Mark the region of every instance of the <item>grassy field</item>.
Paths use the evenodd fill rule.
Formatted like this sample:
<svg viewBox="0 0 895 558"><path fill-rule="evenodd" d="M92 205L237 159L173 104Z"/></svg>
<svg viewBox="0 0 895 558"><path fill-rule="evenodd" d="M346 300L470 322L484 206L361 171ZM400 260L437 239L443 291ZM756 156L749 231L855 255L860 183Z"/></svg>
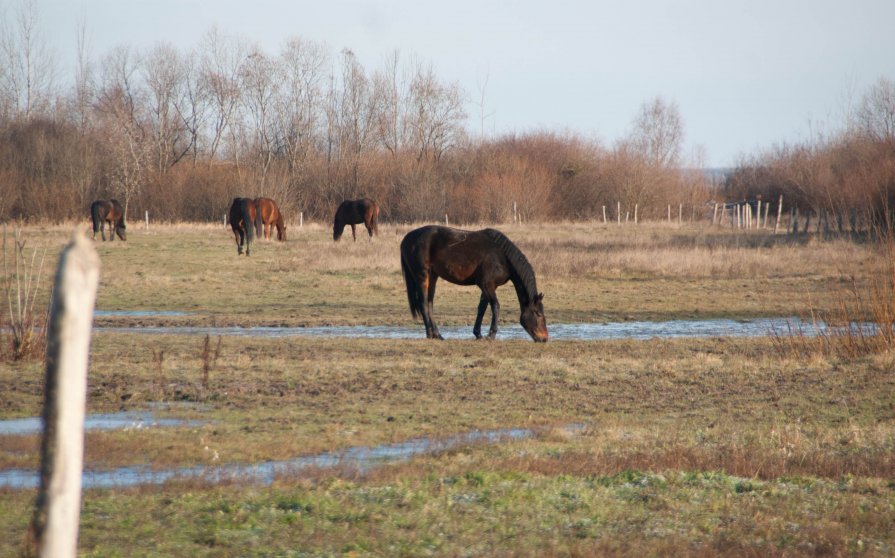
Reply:
<svg viewBox="0 0 895 558"><path fill-rule="evenodd" d="M768 338L628 341L472 341L427 342L419 323L420 340L210 338L208 351L203 337L100 333L94 336L88 390L88 412L140 409L165 404L160 414L205 421L200 426L87 433L86 467L104 469L136 464L158 468L283 460L306 454L503 427L531 428L535 438L492 445L468 445L360 474L349 469L315 471L300 477L282 476L271 486L190 481L127 489L86 490L79 551L88 556L575 555L891 555L895 543L895 353L849 356ZM695 227L552 224L502 228L529 256L544 294L548 323L680 318L782 316L837 311L855 295L870 300L884 259L873 245L837 240L826 242ZM238 257L231 235L220 226L161 226L145 231L132 224L127 243L97 243L103 266L97 308L104 310L162 310L191 312L181 317L102 317L103 325L411 325L398 259L398 243L409 227L385 226L377 240L333 243L327 227L290 228L288 243L259 242L252 258ZM0 364L0 418L39 415L42 393L42 364ZM18 552L34 492L0 490L0 556ZM443 324L472 324L478 291L439 283L435 317ZM0 468L32 468L38 461L37 436L0 436ZM27 248L47 246L47 270L73 227L25 230ZM505 324L519 317L511 286L500 288Z"/></svg>

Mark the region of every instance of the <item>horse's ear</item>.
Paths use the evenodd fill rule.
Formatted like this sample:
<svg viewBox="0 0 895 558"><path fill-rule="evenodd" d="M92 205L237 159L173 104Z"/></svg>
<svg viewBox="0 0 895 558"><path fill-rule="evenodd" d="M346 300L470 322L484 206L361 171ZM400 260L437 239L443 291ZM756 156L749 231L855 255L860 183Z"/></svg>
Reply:
<svg viewBox="0 0 895 558"><path fill-rule="evenodd" d="M539 303L543 301L543 297L544 297L543 293L538 293L538 294L535 299L537 303Z"/></svg>

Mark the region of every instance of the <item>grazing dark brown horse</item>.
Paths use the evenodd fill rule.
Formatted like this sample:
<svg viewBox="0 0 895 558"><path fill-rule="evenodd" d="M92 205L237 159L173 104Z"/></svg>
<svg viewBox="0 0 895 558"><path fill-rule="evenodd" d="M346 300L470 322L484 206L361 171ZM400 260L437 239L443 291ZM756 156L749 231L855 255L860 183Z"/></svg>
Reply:
<svg viewBox="0 0 895 558"><path fill-rule="evenodd" d="M275 225L277 232L277 241L286 241L286 227L281 213L276 203L270 198L259 197L254 200L257 212L257 218L261 222L260 226L256 222L256 229L263 229L263 237L267 240L271 240L271 228Z"/></svg>
<svg viewBox="0 0 895 558"><path fill-rule="evenodd" d="M371 241L374 234L378 235L378 226L379 206L372 200L367 198L358 200L347 200L342 202L338 208L334 218L333 235L334 241L338 241L342 235L345 225L350 225L353 237L356 242L355 225L363 222L367 230Z"/></svg>
<svg viewBox="0 0 895 558"><path fill-rule="evenodd" d="M245 253L249 257L252 241L253 243L256 223L257 209L253 199L236 197L234 198L229 211L229 219L232 230L235 236L235 240L237 245L238 255L243 254L243 246L245 246Z"/></svg>
<svg viewBox="0 0 895 558"><path fill-rule="evenodd" d="M497 287L511 280L515 288L521 309L520 321L522 326L536 342L547 342L548 334L542 303L543 294L538 293L533 269L523 253L502 233L496 230L467 231L441 226L424 226L408 233L401 242L401 262L410 309L413 316L421 315L425 325L427 338L442 339L431 314L438 277L459 285L477 285L482 291L473 332L476 338L481 338L481 326L486 308L491 305L492 319L488 338L494 339L497 332L500 306L496 294Z"/></svg>
<svg viewBox="0 0 895 558"><path fill-rule="evenodd" d="M108 200L96 200L91 205L91 213L93 228L93 240L99 231L104 242L106 239L104 229L106 223L108 223L110 237L110 241L114 241L116 233L122 241L126 241L126 227L124 217L124 211L120 203L115 199Z"/></svg>

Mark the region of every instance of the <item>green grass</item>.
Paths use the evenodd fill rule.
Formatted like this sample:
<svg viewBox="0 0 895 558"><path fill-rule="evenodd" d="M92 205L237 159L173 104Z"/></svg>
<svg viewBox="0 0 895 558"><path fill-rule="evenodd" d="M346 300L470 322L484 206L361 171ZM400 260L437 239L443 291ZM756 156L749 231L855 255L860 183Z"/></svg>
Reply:
<svg viewBox="0 0 895 558"><path fill-rule="evenodd" d="M88 391L88 412L140 409L161 402L172 406L161 414L205 420L202 426L87 433L86 464L95 470L139 463L159 468L288 459L299 455L491 428L528 427L538 432L534 439L489 446L472 445L378 469L363 477L349 470L318 471L305 478L280 477L272 487L236 483L211 487L197 481L131 489L85 491L79 552L88 556L573 555L889 555L895 548L895 359L889 352L845 358L835 353L787 351L772 339L704 339L580 342L376 340L221 338L220 356L204 379L204 337L99 333L93 338ZM868 283L880 257L871 246L844 243L795 245L755 235L655 227L622 231L600 226L546 225L509 230L533 261L551 322L638 318L791 315L807 307L835 309L842 284ZM260 243L253 258L237 257L232 238L221 228L191 226L129 231L128 243L97 243L104 266L98 308L196 311L185 318L103 318L103 323L282 324L411 324L397 261L398 236L390 226L378 241L333 244L323 226L291 233L288 244ZM35 416L41 411L43 370L39 361L0 365L0 417ZM14 555L19 550L34 492L0 490L0 555ZM441 323L471 323L478 295L469 288L440 286L435 308ZM38 463L38 437L0 437L0 468L32 468ZM41 242L63 244L65 230L33 231ZM505 320L516 319L511 287L502 288Z"/></svg>

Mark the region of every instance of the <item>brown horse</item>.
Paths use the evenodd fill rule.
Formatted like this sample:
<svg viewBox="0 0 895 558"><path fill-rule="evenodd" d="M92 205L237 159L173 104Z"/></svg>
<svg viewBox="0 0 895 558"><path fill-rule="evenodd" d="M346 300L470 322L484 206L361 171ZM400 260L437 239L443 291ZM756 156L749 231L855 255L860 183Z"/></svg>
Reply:
<svg viewBox="0 0 895 558"><path fill-rule="evenodd" d="M229 211L229 221L234 234L239 256L243 253L243 245L245 245L245 253L249 257L252 241L253 243L257 214L257 208L253 199L236 197L234 198Z"/></svg>
<svg viewBox="0 0 895 558"><path fill-rule="evenodd" d="M342 202L338 208L334 218L333 235L333 240L338 241L342 234L346 224L351 226L352 236L356 242L355 225L363 222L367 230L371 241L374 234L378 235L378 226L379 206L372 200L367 198L358 200L347 200Z"/></svg>
<svg viewBox="0 0 895 558"><path fill-rule="evenodd" d="M110 241L114 241L114 236L117 234L122 241L126 241L126 226L124 218L124 211L120 203L115 199L108 200L96 200L91 205L91 213L93 228L93 240L99 231L104 242L106 240L104 228L106 223L108 223L110 237Z"/></svg>
<svg viewBox="0 0 895 558"><path fill-rule="evenodd" d="M521 311L520 321L522 326L536 342L547 342L548 334L542 303L543 294L538 293L533 269L523 253L502 233L496 230L467 231L441 226L424 226L408 233L401 242L401 263L410 309L413 316L421 315L425 325L427 338L443 339L431 315L436 284L438 277L459 285L477 285L482 291L473 332L476 338L481 338L481 326L486 308L491 305L492 319L488 339L496 336L500 308L495 289L511 280L516 291Z"/></svg>
<svg viewBox="0 0 895 558"><path fill-rule="evenodd" d="M284 223L283 217L276 203L270 198L259 197L254 200L257 210L257 214L256 218L260 220L260 225L256 222L256 227L260 235L263 226L263 237L267 240L271 240L271 228L275 225L277 232L277 241L286 241L286 227Z"/></svg>

